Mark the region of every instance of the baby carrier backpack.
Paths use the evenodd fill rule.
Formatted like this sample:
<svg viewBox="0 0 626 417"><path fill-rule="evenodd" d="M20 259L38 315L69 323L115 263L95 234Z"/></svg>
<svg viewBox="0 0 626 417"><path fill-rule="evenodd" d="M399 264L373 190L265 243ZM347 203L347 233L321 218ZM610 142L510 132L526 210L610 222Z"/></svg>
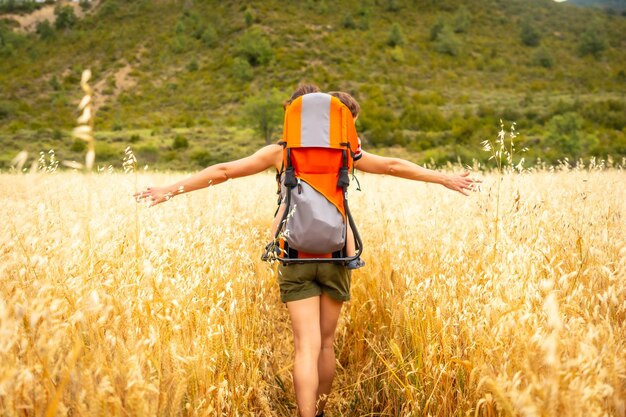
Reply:
<svg viewBox="0 0 626 417"><path fill-rule="evenodd" d="M349 182L349 172L353 167L354 152L358 150L358 139L351 112L338 98L324 93L310 93L297 98L285 109L283 136L283 163L277 178L279 189L279 207L284 202L286 206L273 240L266 248L263 260L277 260L283 263L332 262L345 264L360 256L363 245L348 206L347 193ZM355 242L355 256L346 257L347 223L351 227Z"/></svg>

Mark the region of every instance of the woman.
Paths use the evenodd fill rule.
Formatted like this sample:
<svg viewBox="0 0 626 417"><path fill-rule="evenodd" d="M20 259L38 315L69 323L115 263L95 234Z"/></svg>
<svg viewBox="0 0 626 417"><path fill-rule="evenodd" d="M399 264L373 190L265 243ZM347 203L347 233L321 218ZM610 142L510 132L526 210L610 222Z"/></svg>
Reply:
<svg viewBox="0 0 626 417"><path fill-rule="evenodd" d="M321 263L317 264L298 264L279 267L279 282L282 301L286 303L291 320L295 344L295 355L293 371L293 379L299 413L303 417L322 416L327 397L331 389L336 364L333 346L336 327L343 302L349 300L350 272L344 265ZM264 147L252 155L239 160L213 165L177 183L162 187L150 187L136 195L136 199L148 199L154 205L164 202L176 195L219 184L228 180L256 174L273 167L279 171L281 167L283 147L277 143ZM467 195L477 181L469 177L467 171L457 176L429 170L402 159L383 157L361 151L359 158L355 157L355 168L366 173L390 175L407 179L441 184L450 189ZM316 86L302 84L285 104L302 95L320 91ZM358 116L358 104L348 93L342 93L340 98L352 111L354 117Z"/></svg>

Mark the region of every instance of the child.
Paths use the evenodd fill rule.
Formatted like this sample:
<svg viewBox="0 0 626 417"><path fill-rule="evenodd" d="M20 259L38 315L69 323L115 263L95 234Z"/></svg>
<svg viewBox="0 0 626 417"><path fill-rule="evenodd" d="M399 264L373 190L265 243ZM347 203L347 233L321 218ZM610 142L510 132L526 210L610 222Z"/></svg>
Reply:
<svg viewBox="0 0 626 417"><path fill-rule="evenodd" d="M360 106L356 100L349 94L344 92L335 92L329 92L329 94L337 98L350 110L355 122L355 124L360 112ZM346 256L351 257L355 256L356 251L354 235L349 223L347 225ZM347 263L347 269L357 269L363 267L366 263L359 257ZM360 138L359 141L359 147L354 154L354 162L360 159L362 155L360 145Z"/></svg>

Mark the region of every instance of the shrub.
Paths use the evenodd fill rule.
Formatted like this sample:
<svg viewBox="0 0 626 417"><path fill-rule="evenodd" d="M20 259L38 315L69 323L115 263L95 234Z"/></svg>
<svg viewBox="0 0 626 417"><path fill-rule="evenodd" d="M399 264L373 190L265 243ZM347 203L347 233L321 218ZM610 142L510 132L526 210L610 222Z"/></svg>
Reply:
<svg viewBox="0 0 626 417"><path fill-rule="evenodd" d="M441 32L444 28L445 25L443 20L440 16L430 29L430 33L429 40L433 41L437 40L438 37Z"/></svg>
<svg viewBox="0 0 626 417"><path fill-rule="evenodd" d="M440 53L449 55L454 56L458 55L460 48L460 42L448 27L444 26L440 33L438 35L434 47L436 51Z"/></svg>
<svg viewBox="0 0 626 417"><path fill-rule="evenodd" d="M15 107L11 102L7 101L0 101L0 120L3 119L10 117L14 112L15 111Z"/></svg>
<svg viewBox="0 0 626 417"><path fill-rule="evenodd" d="M548 155L555 159L563 159L563 157L568 157L575 161L586 151L593 147L597 141L596 137L586 134L583 130L583 120L576 112L571 112L561 115L556 115L547 123L546 130L545 143L549 146Z"/></svg>
<svg viewBox="0 0 626 417"><path fill-rule="evenodd" d="M247 7L244 12L244 19L246 26L250 27L254 22L255 21L255 17L252 11L249 7Z"/></svg>
<svg viewBox="0 0 626 417"><path fill-rule="evenodd" d="M76 24L77 20L73 7L68 5L69 6L59 6L55 7L54 13L56 17L55 24L55 28L59 30L64 29L68 29L72 27Z"/></svg>
<svg viewBox="0 0 626 417"><path fill-rule="evenodd" d="M352 15L350 14L346 14L348 15L345 15L342 21L342 26L347 29L356 29L357 27L356 23Z"/></svg>
<svg viewBox="0 0 626 417"><path fill-rule="evenodd" d="M280 129L283 118L283 111L282 107L283 95L276 90L272 90L249 98L245 104L243 109L244 113L244 121L250 125L263 137L266 144L271 144L273 133Z"/></svg>
<svg viewBox="0 0 626 417"><path fill-rule="evenodd" d="M597 58L607 47L607 42L605 36L598 27L592 26L582 33L578 46L578 50L581 55L592 55Z"/></svg>
<svg viewBox="0 0 626 417"><path fill-rule="evenodd" d="M53 27L48 20L44 20L42 21L37 23L36 28L36 32L42 40L43 39L50 39L54 37L55 33Z"/></svg>
<svg viewBox="0 0 626 417"><path fill-rule="evenodd" d="M411 130L422 131L441 131L449 129L446 119L437 106L429 105L416 105L414 104L406 107L401 116L400 121L403 128Z"/></svg>
<svg viewBox="0 0 626 417"><path fill-rule="evenodd" d="M199 67L198 63L194 58L187 66L187 70L191 72L193 72L198 71Z"/></svg>
<svg viewBox="0 0 626 417"><path fill-rule="evenodd" d="M203 32L201 36L202 43L206 46L210 48L214 47L217 43L218 37L217 31L215 30L214 26L210 25L207 25Z"/></svg>
<svg viewBox="0 0 626 417"><path fill-rule="evenodd" d="M533 47L539 45L541 38L541 36L539 32L533 24L527 20L523 20L521 27L520 36L521 40L524 45Z"/></svg>
<svg viewBox="0 0 626 417"><path fill-rule="evenodd" d="M187 138L181 135L176 135L172 143L172 149L178 150L181 149L185 149L189 147L189 143Z"/></svg>
<svg viewBox="0 0 626 417"><path fill-rule="evenodd" d="M173 37L172 38L170 42L170 47L173 53L180 54L186 51L188 46L188 42L185 36L186 35L178 34Z"/></svg>
<svg viewBox="0 0 626 417"><path fill-rule="evenodd" d="M232 69L232 73L234 77L241 81L248 81L252 80L253 76L253 70L251 66L247 60L239 57L237 57L233 60Z"/></svg>
<svg viewBox="0 0 626 417"><path fill-rule="evenodd" d="M74 139L70 148L71 151L77 152L81 152L85 151L86 147L86 142L80 139Z"/></svg>
<svg viewBox="0 0 626 417"><path fill-rule="evenodd" d="M202 167L206 167L212 164L212 159L211 155L209 151L205 149L198 149L191 152L190 159L195 162L198 166Z"/></svg>
<svg viewBox="0 0 626 417"><path fill-rule="evenodd" d="M548 49L542 47L535 52L534 57L534 63L545 68L552 68L554 64L554 60Z"/></svg>
<svg viewBox="0 0 626 417"><path fill-rule="evenodd" d="M401 28L397 23L393 23L390 30L387 42L387 46L388 45L392 47L400 46L404 45L406 41L405 37Z"/></svg>
<svg viewBox="0 0 626 417"><path fill-rule="evenodd" d="M274 52L268 39L262 32L256 29L252 29L241 35L237 48L237 55L247 60L250 65L255 66L266 64L272 60Z"/></svg>
<svg viewBox="0 0 626 417"><path fill-rule="evenodd" d="M106 17L114 14L118 11L119 7L119 6L116 0L106 0L98 9L98 16L101 17Z"/></svg>
<svg viewBox="0 0 626 417"><path fill-rule="evenodd" d="M471 24L472 16L468 9L463 5L461 5L454 16L453 21L453 28L454 32L459 33L465 33L468 31Z"/></svg>
<svg viewBox="0 0 626 417"><path fill-rule="evenodd" d="M400 6L399 5L398 0L387 0L386 5L386 10L392 12L396 12L400 10Z"/></svg>

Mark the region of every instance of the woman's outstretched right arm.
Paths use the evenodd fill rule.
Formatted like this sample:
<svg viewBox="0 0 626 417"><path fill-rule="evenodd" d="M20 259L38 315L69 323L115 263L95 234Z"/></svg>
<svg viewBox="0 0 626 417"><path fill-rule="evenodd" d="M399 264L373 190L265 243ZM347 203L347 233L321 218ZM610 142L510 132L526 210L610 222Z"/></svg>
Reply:
<svg viewBox="0 0 626 417"><path fill-rule="evenodd" d="M238 160L212 165L197 173L180 181L170 185L161 187L149 187L145 190L134 195L137 200L145 199L150 201L152 206L168 200L176 195L208 187L212 185L216 185L231 179L252 175L263 171L272 167L278 167L282 153L282 146L276 144L272 144L264 147L252 155Z"/></svg>

